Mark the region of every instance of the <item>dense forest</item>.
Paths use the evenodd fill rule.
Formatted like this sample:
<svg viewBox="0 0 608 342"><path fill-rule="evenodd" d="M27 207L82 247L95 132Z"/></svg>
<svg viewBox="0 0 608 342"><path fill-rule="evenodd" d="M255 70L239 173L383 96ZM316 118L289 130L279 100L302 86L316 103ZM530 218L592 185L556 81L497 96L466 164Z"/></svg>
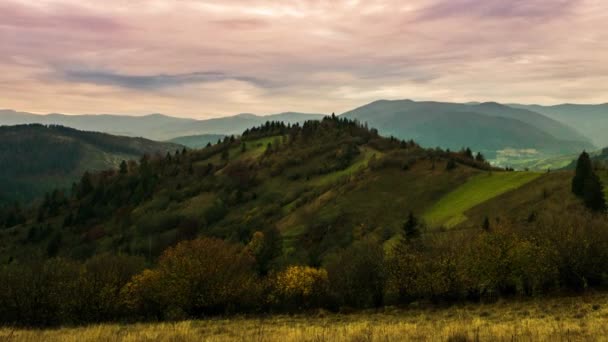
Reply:
<svg viewBox="0 0 608 342"><path fill-rule="evenodd" d="M54 324L95 322L113 320L178 319L230 313L298 312L319 308L344 311L425 301L438 302L493 300L510 296L533 296L564 291L583 291L606 286L608 258L608 230L602 184L589 158L582 154L576 172L565 171L534 175L492 168L482 155L465 148L458 151L420 148L415 142L383 137L359 122L333 116L299 125L269 122L199 150L182 150L162 155L145 154L138 162L122 162L118 168L95 173L87 171L69 191L50 191L39 206L9 206L0 217L0 321L10 324ZM518 175L529 177L519 185L475 203L443 221L445 211L463 204L458 201L447 201L471 184L489 184L478 192L494 191L496 181L517 179Z"/></svg>

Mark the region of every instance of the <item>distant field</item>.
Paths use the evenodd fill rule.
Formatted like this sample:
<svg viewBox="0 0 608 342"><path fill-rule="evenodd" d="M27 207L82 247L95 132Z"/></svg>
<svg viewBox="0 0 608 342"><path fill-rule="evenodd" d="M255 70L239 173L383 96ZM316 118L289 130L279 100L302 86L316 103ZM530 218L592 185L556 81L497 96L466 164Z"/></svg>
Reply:
<svg viewBox="0 0 608 342"><path fill-rule="evenodd" d="M338 314L318 313L307 316L294 316L240 317L179 322L124 325L120 324L97 325L85 327L38 330L25 330L0 327L0 341L45 341L49 342L70 341L88 342L93 341L258 341L278 342L315 341L321 342L362 341L577 341L607 341L608 327L605 323L608 316L608 295L588 295L578 297L499 302L495 304L475 304L457 305L447 308L437 308L385 309L378 312L365 312L346 315Z"/></svg>
<svg viewBox="0 0 608 342"><path fill-rule="evenodd" d="M533 180L542 174L538 173L530 172L493 172L475 176L459 187L442 198L435 204L431 208L427 210L423 217L426 223L432 226L443 226L447 228L453 227L466 220L467 218L464 213L469 209L488 200L506 192L517 188Z"/></svg>

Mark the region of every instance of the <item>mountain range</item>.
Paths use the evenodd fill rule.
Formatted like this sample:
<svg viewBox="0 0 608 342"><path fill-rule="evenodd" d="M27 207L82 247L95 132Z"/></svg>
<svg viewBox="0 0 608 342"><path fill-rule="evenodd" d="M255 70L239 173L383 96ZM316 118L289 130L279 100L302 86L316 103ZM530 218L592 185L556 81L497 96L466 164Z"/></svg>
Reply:
<svg viewBox="0 0 608 342"><path fill-rule="evenodd" d="M410 100L379 100L338 115L364 122L386 136L394 136L400 139L413 139L423 146L456 149L467 147L482 153L498 165L530 165L532 161L579 153L582 149L590 151L608 145L608 140L602 129L608 125L607 105L570 105L548 106L510 104L506 105L493 102L477 103L419 102ZM270 121L281 121L287 124L302 123L307 120L319 120L324 114L310 114L291 112L269 115L240 114L226 117L203 120L179 118L158 114L141 116L109 115L70 115L56 114L40 115L0 109L0 125L10 125L31 123L56 124L83 130L92 130L118 135L139 136L154 140L171 141L193 148L199 148L226 135L238 135L246 129Z"/></svg>
<svg viewBox="0 0 608 342"><path fill-rule="evenodd" d="M606 133L606 127L608 127L608 103L604 104L593 105L575 104L564 104L552 106L511 104L509 106L531 110L562 122L582 132L593 141L596 146L608 146L608 136Z"/></svg>
<svg viewBox="0 0 608 342"><path fill-rule="evenodd" d="M267 121L282 121L286 123L301 123L306 120L323 118L322 114L309 114L289 112L264 116L249 114L240 114L233 116L203 120L172 117L160 114L153 114L142 116L135 116L104 114L80 115L51 114L41 115L9 110L0 110L0 125L11 125L35 123L61 125L87 131L97 131L117 135L137 137L143 137L154 140L163 141L183 136L206 134L221 134L225 135L240 134L246 129L263 123Z"/></svg>

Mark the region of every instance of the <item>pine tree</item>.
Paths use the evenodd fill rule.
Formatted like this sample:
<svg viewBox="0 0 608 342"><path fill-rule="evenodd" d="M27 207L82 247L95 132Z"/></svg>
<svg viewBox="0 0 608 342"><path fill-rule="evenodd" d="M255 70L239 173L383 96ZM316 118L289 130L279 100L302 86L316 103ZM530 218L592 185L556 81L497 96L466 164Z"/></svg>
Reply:
<svg viewBox="0 0 608 342"><path fill-rule="evenodd" d="M122 160L121 164L120 162L120 171L119 169L120 174L125 174L129 171L128 170L127 164L125 160Z"/></svg>
<svg viewBox="0 0 608 342"><path fill-rule="evenodd" d="M93 188L92 179L91 180L91 175L87 170L83 175L80 182L78 189L78 198L80 199L92 192Z"/></svg>
<svg viewBox="0 0 608 342"><path fill-rule="evenodd" d="M449 171L455 169L457 166L456 162L452 159L449 159L446 165L446 170Z"/></svg>
<svg viewBox="0 0 608 342"><path fill-rule="evenodd" d="M582 152L577 161L575 175L572 181L572 192L576 195L580 197L584 195L585 184L585 180L592 176L593 171L592 168L592 164L588 153Z"/></svg>
<svg viewBox="0 0 608 342"><path fill-rule="evenodd" d="M464 152L465 157L466 157L470 159L474 159L474 157L471 149L467 147Z"/></svg>
<svg viewBox="0 0 608 342"><path fill-rule="evenodd" d="M484 231L489 231L490 229L490 221L488 217L486 216L484 219L482 227Z"/></svg>
<svg viewBox="0 0 608 342"><path fill-rule="evenodd" d="M409 212L408 218L404 224L403 227L403 231L406 238L406 239L410 240L416 238L420 236L420 233L418 225L418 221L411 211Z"/></svg>
<svg viewBox="0 0 608 342"><path fill-rule="evenodd" d="M596 174L592 173L591 176L586 179L584 183L583 197L585 205L590 209L596 211L606 211L606 204L603 191L603 187L601 182L599 178Z"/></svg>
<svg viewBox="0 0 608 342"><path fill-rule="evenodd" d="M478 162L485 162L485 157L479 152L478 152L475 157L475 160Z"/></svg>

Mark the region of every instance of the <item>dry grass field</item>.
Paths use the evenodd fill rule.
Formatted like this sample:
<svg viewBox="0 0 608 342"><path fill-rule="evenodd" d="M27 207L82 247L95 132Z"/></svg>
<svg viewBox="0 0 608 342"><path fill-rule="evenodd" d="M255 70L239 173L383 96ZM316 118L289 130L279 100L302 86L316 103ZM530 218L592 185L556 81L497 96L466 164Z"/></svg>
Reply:
<svg viewBox="0 0 608 342"><path fill-rule="evenodd" d="M560 298L519 301L502 301L491 304L465 304L442 308L431 307L403 309L386 308L380 311L345 314L318 313L306 316L294 316L238 317L178 322L173 323L109 324L39 330L0 328L0 341L46 341L51 342L70 341L270 341L290 342L295 341L392 341L608 341L608 294Z"/></svg>

